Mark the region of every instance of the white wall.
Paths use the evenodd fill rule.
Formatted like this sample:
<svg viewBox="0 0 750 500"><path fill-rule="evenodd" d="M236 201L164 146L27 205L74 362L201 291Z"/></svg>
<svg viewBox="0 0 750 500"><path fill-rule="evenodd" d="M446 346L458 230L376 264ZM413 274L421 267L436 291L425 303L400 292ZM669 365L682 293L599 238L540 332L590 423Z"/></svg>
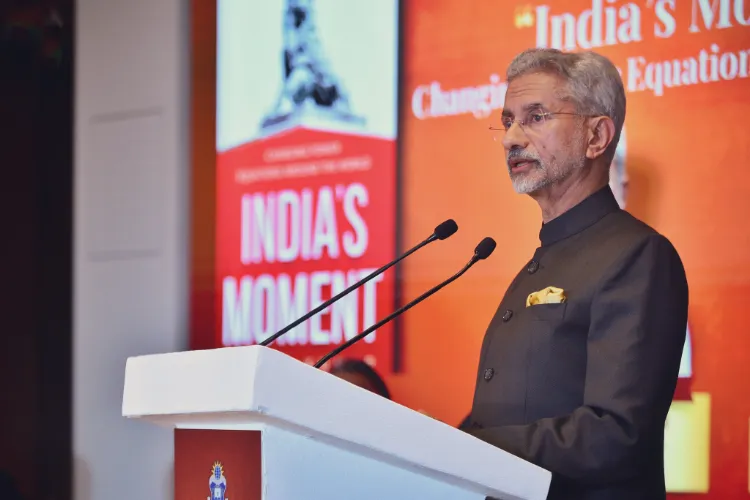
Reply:
<svg viewBox="0 0 750 500"><path fill-rule="evenodd" d="M120 417L125 361L131 355L187 349L188 201L189 162L188 155L188 98L189 0L78 0L76 21L74 307L74 420L75 496L76 500L164 499L172 497L172 437L170 432Z"/></svg>

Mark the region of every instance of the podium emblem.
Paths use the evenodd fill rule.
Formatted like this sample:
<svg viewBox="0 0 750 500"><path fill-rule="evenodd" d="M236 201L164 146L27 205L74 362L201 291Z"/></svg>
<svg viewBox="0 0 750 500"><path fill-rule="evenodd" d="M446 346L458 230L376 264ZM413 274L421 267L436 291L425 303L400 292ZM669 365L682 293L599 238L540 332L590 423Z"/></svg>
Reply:
<svg viewBox="0 0 750 500"><path fill-rule="evenodd" d="M226 496L227 482L224 475L223 466L220 461L215 461L212 467L212 473L209 479L209 487L211 495L206 500L228 500L230 499Z"/></svg>

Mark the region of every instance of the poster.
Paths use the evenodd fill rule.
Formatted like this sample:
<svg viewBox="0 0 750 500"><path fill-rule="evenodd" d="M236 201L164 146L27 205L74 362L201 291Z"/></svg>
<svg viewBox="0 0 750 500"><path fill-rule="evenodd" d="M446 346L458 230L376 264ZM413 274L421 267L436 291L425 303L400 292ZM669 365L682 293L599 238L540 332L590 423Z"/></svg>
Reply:
<svg viewBox="0 0 750 500"><path fill-rule="evenodd" d="M396 159L398 56L398 10L396 1L275 0L266 2L218 1L217 21L216 188L216 346L255 345L396 257ZM394 308L396 282L389 270L287 333L273 344L281 350L309 364L370 326ZM346 354L360 358L389 371L393 356L393 337L390 323L369 335Z"/></svg>

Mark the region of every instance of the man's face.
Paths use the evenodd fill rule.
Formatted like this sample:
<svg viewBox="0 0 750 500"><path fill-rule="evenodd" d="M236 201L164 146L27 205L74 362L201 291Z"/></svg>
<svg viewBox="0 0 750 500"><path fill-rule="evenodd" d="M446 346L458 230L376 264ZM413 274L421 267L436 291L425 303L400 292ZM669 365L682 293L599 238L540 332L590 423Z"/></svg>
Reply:
<svg viewBox="0 0 750 500"><path fill-rule="evenodd" d="M509 173L515 191L522 194L532 194L557 183L583 168L586 157L586 141L585 118L577 115L574 105L558 98L564 84L558 77L544 73L535 73L519 77L511 82L507 90L502 120L506 127L510 124L503 136L503 140Z"/></svg>

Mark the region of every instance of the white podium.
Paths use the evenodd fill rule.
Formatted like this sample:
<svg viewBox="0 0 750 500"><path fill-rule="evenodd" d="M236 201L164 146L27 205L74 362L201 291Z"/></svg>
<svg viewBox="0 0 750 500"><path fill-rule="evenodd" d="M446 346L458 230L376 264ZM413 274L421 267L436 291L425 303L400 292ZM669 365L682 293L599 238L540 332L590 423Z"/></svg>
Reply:
<svg viewBox="0 0 750 500"><path fill-rule="evenodd" d="M175 500L277 500L352 499L395 500L399 499L452 500L474 499L543 500L547 494L552 474L452 427L369 392L267 347L253 346L133 357L127 360L122 412L125 417L142 419L175 430Z"/></svg>

